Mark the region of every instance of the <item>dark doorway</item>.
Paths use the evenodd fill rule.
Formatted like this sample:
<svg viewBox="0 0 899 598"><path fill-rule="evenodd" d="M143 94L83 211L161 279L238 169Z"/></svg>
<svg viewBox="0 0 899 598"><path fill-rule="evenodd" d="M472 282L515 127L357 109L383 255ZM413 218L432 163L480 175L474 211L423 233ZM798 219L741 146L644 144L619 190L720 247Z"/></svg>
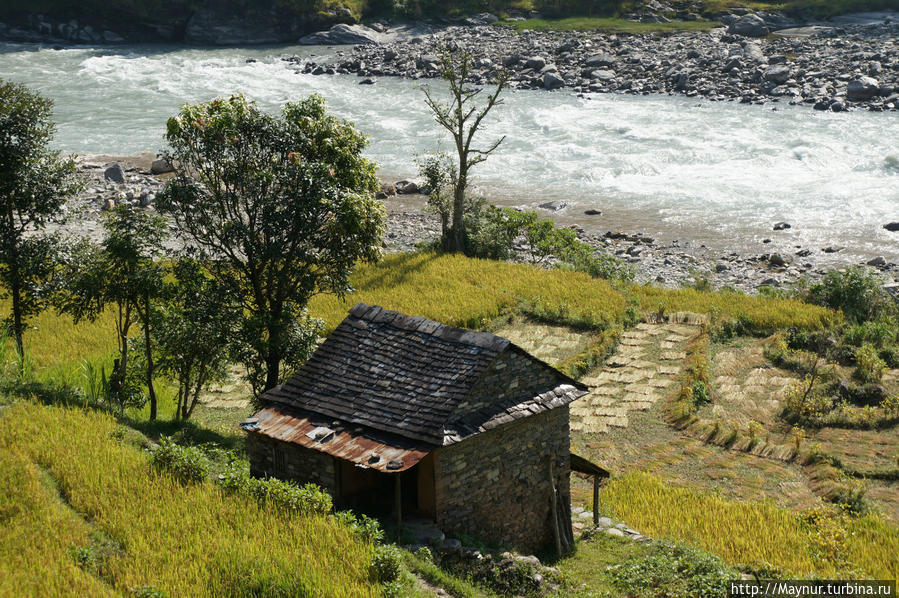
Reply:
<svg viewBox="0 0 899 598"><path fill-rule="evenodd" d="M385 473L369 468L360 467L346 461L339 461L339 495L335 498L338 506L382 518L392 516L395 512L396 477L400 476L403 517L421 517L434 518L436 512L435 505L434 464L432 456L428 455L425 459L406 471L395 473Z"/></svg>

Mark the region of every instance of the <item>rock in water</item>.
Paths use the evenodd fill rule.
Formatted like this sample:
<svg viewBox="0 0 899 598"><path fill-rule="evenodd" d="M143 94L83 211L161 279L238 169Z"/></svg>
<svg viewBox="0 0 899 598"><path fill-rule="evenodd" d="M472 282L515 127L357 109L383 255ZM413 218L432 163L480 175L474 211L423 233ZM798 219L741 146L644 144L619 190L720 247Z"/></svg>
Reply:
<svg viewBox="0 0 899 598"><path fill-rule="evenodd" d="M769 30L762 18L754 14L749 14L738 19L728 26L728 33L750 37L762 37L768 34Z"/></svg>
<svg viewBox="0 0 899 598"><path fill-rule="evenodd" d="M892 223L884 224L883 228L891 232L899 232L899 222L890 222Z"/></svg>
<svg viewBox="0 0 899 598"><path fill-rule="evenodd" d="M562 201L555 200L553 201L547 202L539 205L538 207L549 211L556 212L566 208L568 204Z"/></svg>
<svg viewBox="0 0 899 598"><path fill-rule="evenodd" d="M775 231L779 231L788 229L792 228L790 224L785 222L778 222L774 224L773 229Z"/></svg>
<svg viewBox="0 0 899 598"><path fill-rule="evenodd" d="M847 87L847 97L851 100L867 100L880 94L880 86L877 80L867 76L861 76L850 82Z"/></svg>
<svg viewBox="0 0 899 598"><path fill-rule="evenodd" d="M543 77L543 84L544 88L548 90L552 90L557 89L563 87L565 83L563 79L556 74L551 72L547 72Z"/></svg>
<svg viewBox="0 0 899 598"><path fill-rule="evenodd" d="M330 30L317 32L300 38L299 43L302 45L345 45L368 44L379 44L381 39L377 31L363 25L357 25L339 24L332 27Z"/></svg>
<svg viewBox="0 0 899 598"><path fill-rule="evenodd" d="M105 170L104 175L105 179L116 183L121 184L125 183L125 174L123 169L120 164L116 163L111 166Z"/></svg>

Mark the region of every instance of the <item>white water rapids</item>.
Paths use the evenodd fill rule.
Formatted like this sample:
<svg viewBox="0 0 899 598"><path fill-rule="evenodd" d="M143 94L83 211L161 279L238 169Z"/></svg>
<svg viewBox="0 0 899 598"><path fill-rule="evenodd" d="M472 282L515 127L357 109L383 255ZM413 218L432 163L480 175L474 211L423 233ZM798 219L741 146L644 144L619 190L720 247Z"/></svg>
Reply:
<svg viewBox="0 0 899 598"><path fill-rule="evenodd" d="M779 104L760 106L718 103L675 96L596 95L588 99L566 92L506 92L504 104L493 111L480 138L485 144L502 134L507 138L495 155L474 170L474 183L495 203L531 207L555 199L570 204L556 219L598 229L638 231L661 238L686 238L723 249L763 252L762 238L772 237L780 247L841 245L858 257L880 255L899 261L899 234L883 230L882 224L899 220L899 116L895 113L827 113ZM67 152L129 154L162 149L165 122L182 104L240 92L275 112L284 102L316 92L325 96L332 111L351 120L372 138L368 152L389 179L415 176L415 156L439 147L450 150L447 140L429 116L417 82L380 77L374 86L360 85L356 76L317 76L296 74L278 55L330 54L337 50L321 48L190 49L156 46L52 50L30 45L0 44L0 78L23 82L55 100L56 145ZM773 222L790 222L790 231L771 232ZM588 207L603 210L603 216L583 216Z"/></svg>

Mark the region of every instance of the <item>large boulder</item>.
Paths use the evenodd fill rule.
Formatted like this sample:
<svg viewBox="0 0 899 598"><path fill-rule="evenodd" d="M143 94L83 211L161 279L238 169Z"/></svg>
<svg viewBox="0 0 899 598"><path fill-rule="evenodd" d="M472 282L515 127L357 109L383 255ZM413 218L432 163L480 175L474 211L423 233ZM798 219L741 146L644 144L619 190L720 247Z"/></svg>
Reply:
<svg viewBox="0 0 899 598"><path fill-rule="evenodd" d="M552 90L560 88L564 86L565 82L557 73L553 72L548 72L543 75L543 84L544 88L548 90Z"/></svg>
<svg viewBox="0 0 899 598"><path fill-rule="evenodd" d="M533 56L526 59L525 64L525 68L534 70L539 71L545 67L546 63L545 57L537 56Z"/></svg>
<svg viewBox="0 0 899 598"><path fill-rule="evenodd" d="M377 44L381 43L381 35L375 30L363 25L357 25L339 24L333 26L330 30L313 33L303 37L298 41L302 45L346 45L369 44Z"/></svg>
<svg viewBox="0 0 899 598"><path fill-rule="evenodd" d="M769 33L769 29L763 19L757 15L753 14L749 14L739 18L731 23L728 27L727 33L749 37L764 37Z"/></svg>
<svg viewBox="0 0 899 598"><path fill-rule="evenodd" d="M590 56L586 59L585 64L588 67L609 67L615 64L616 60L614 56L607 54L601 54L603 53Z"/></svg>
<svg viewBox="0 0 899 598"><path fill-rule="evenodd" d="M157 175L172 172L174 171L174 167L166 160L162 159L157 159L152 162L150 170L151 174Z"/></svg>
<svg viewBox="0 0 899 598"><path fill-rule="evenodd" d="M791 71L790 67L784 64L778 64L769 67L764 71L763 78L768 81L778 84L782 84L789 80L791 75Z"/></svg>
<svg viewBox="0 0 899 598"><path fill-rule="evenodd" d="M880 85L877 80L867 76L861 76L850 82L847 87L847 98L854 101L870 99L880 94Z"/></svg>
<svg viewBox="0 0 899 598"><path fill-rule="evenodd" d="M124 170L120 164L114 163L104 171L104 178L115 183L120 184L125 183L125 175Z"/></svg>

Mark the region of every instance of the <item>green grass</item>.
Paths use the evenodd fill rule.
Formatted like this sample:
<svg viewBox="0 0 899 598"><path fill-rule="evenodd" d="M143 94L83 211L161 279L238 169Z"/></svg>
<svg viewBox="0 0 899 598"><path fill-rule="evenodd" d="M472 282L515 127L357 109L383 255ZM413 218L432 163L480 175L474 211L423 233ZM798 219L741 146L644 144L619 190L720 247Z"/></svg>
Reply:
<svg viewBox="0 0 899 598"><path fill-rule="evenodd" d="M0 596L129 594L132 588L151 585L171 596L377 596L380 590L367 579L372 546L356 540L349 531L329 518L290 516L241 497L225 493L207 482L183 486L170 476L152 471L145 453L116 439L117 423L110 417L94 412L22 403L4 409L0 417L0 589ZM74 567L69 550L93 544L112 546L108 549L92 548L88 552L104 554L99 566ZM58 495L40 481L40 471L44 469L59 487Z"/></svg>
<svg viewBox="0 0 899 598"><path fill-rule="evenodd" d="M723 26L718 21L673 21L666 23L643 23L631 21L615 17L570 17L561 19L529 19L518 21L502 21L498 24L512 27L519 32L527 30L544 31L603 31L632 34L665 33L672 33L682 31L704 31Z"/></svg>

